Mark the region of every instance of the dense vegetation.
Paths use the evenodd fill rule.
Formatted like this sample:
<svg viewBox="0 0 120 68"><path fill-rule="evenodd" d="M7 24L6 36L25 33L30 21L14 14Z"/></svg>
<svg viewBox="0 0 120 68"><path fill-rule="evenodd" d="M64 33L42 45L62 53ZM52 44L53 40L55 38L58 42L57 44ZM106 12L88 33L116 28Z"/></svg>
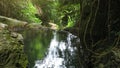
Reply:
<svg viewBox="0 0 120 68"><path fill-rule="evenodd" d="M0 3L0 9L3 9L0 12L1 14L0 15L6 16L9 17L14 18L25 21L35 23L41 23L41 20L43 25L48 25L49 21L50 22L57 24L60 27L70 27L74 26L75 22L77 22L79 18L80 14L79 11L80 13L80 6L79 2L74 1L76 2L73 1L75 0L71 1L63 0L64 1L58 0L53 0L55 1L49 0L23 0L19 1L13 0L12 1L10 0L6 1L8 0L3 1L5 0L1 0Z"/></svg>
<svg viewBox="0 0 120 68"><path fill-rule="evenodd" d="M84 65L88 64L88 67L103 68L111 68L109 67L115 68L113 67L118 68L120 67L119 63L120 63L120 20L120 0L18 0L0 0L0 15L13 18L31 23L40 23L41 25L49 27L49 23L53 23L56 24L58 29L66 30L78 36L81 40L81 45L82 45L84 50L84 54L82 58L86 59L85 60L83 63ZM79 46L78 49L80 48Z"/></svg>
<svg viewBox="0 0 120 68"><path fill-rule="evenodd" d="M36 22L37 23L41 21L39 19L35 17L35 14L37 10L33 5L31 1L29 0L22 0L16 1L18 0L11 0L13 1L9 0L1 0L0 3L0 7L1 11L0 9L0 15L9 17L14 18L25 21L30 22Z"/></svg>

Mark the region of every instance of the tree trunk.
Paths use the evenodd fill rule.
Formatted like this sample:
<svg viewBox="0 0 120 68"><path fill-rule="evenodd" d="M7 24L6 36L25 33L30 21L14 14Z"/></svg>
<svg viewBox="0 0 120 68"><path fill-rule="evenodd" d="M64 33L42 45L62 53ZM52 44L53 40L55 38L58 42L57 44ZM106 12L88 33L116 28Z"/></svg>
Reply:
<svg viewBox="0 0 120 68"><path fill-rule="evenodd" d="M118 61L112 62L110 58L111 58L112 51L114 48L114 46L118 46L119 42L119 38L120 38L118 34L116 33L120 32L120 10L119 3L120 5L120 0L83 0L79 1L81 2L81 15L79 23L79 36L81 40L81 45L82 43L83 48L85 48L85 54L84 59L88 59L83 63L88 65L88 68L90 67L94 68L95 67L99 68L101 66L105 67L106 66L108 68L113 65L113 66L120 67L120 65L115 65L116 64L114 63ZM78 24L77 25L78 27ZM107 60L104 60L105 59Z"/></svg>

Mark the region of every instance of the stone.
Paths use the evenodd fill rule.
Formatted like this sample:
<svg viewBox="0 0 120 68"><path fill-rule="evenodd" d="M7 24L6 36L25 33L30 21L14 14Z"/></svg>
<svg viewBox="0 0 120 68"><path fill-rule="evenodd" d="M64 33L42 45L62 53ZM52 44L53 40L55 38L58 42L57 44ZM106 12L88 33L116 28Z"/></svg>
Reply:
<svg viewBox="0 0 120 68"><path fill-rule="evenodd" d="M0 30L5 28L9 25L4 24L0 22Z"/></svg>
<svg viewBox="0 0 120 68"><path fill-rule="evenodd" d="M22 35L18 33L14 32L11 32L6 29L2 29L0 32L0 68L27 68L28 62L26 54L25 55L23 48L24 50L24 45L19 42L20 41L24 40L23 39Z"/></svg>

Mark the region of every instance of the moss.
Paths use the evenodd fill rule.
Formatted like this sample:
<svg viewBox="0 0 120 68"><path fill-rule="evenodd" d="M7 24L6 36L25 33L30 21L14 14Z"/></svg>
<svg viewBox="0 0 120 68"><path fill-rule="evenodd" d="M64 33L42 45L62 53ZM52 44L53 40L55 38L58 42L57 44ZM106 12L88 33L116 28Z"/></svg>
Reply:
<svg viewBox="0 0 120 68"><path fill-rule="evenodd" d="M11 32L7 31L9 30L4 29L2 30L0 30L0 68L26 68L28 63L26 55L24 54L23 47L24 47L23 44L21 44L17 38L18 37L14 38L11 36Z"/></svg>
<svg viewBox="0 0 120 68"><path fill-rule="evenodd" d="M0 11L0 15L8 17L14 18L25 21L30 22L38 22L36 23L42 22L36 17L35 16L36 12L37 14L37 9L35 8L30 0L11 0L13 1L9 0L0 0L0 9L3 9L1 10Z"/></svg>

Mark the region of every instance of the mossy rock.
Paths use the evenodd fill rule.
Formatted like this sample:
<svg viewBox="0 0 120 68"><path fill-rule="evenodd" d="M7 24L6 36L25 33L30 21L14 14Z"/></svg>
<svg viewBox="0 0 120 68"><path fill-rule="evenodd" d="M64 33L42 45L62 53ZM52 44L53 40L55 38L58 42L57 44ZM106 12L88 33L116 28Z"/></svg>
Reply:
<svg viewBox="0 0 120 68"><path fill-rule="evenodd" d="M16 36L11 35L12 33L13 35L13 33L5 29L1 29L3 30L0 30L0 68L26 68L28 63L27 58L23 50L23 46L24 48L23 43L20 42L22 42L22 38L20 39L18 39L18 38L20 34L16 33Z"/></svg>

